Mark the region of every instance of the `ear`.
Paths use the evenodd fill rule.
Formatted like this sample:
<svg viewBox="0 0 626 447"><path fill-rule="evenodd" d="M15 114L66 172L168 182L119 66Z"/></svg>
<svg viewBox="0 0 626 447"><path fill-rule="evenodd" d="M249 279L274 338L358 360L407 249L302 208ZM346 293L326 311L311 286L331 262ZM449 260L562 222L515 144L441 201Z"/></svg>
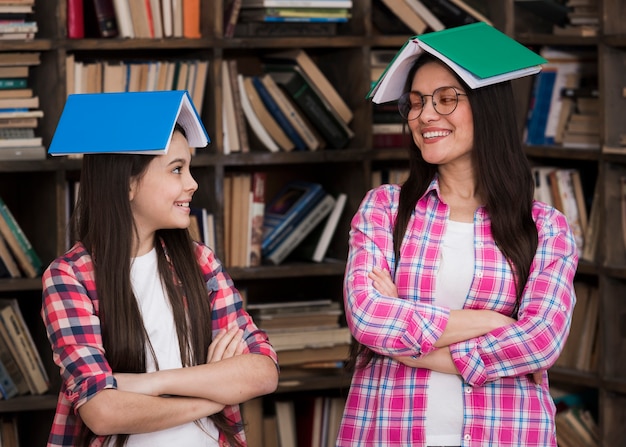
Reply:
<svg viewBox="0 0 626 447"><path fill-rule="evenodd" d="M138 187L138 183L139 183L136 177L134 177L130 179L129 198L130 203L134 200L134 195L135 197Z"/></svg>

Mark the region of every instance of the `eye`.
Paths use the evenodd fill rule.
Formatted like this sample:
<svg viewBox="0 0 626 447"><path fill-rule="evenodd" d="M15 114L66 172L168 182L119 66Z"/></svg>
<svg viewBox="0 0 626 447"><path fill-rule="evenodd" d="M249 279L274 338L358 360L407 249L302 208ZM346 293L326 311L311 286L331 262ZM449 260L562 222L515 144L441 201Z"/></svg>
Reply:
<svg viewBox="0 0 626 447"><path fill-rule="evenodd" d="M176 167L171 171L176 174L181 174L183 169L183 166L178 166Z"/></svg>

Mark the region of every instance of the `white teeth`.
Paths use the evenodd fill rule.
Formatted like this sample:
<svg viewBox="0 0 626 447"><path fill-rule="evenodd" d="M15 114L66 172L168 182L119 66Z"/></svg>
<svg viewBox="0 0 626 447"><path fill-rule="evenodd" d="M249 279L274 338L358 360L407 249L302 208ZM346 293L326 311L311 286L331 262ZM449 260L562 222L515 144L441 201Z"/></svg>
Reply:
<svg viewBox="0 0 626 447"><path fill-rule="evenodd" d="M188 207L191 205L188 203L180 203L178 204L177 205L177 206L184 207Z"/></svg>
<svg viewBox="0 0 626 447"><path fill-rule="evenodd" d="M433 138L446 136L450 134L452 132L448 131L430 131L422 134L424 138Z"/></svg>

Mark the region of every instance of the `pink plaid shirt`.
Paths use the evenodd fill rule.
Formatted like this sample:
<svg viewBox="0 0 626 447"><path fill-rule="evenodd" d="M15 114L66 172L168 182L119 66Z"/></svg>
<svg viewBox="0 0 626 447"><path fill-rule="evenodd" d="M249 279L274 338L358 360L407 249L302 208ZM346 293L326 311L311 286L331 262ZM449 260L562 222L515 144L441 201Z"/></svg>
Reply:
<svg viewBox="0 0 626 447"><path fill-rule="evenodd" d="M52 347L54 361L60 368L62 384L55 415L47 446L74 446L82 424L76 409L100 391L107 388L116 388L116 383L106 358L102 342L99 318L99 303L96 292L92 259L80 242L64 255L53 262L43 274L43 302L42 315ZM213 335L234 320L244 329L248 352L269 356L277 363L276 354L268 341L266 334L258 329L248 314L244 311L241 298L232 281L210 249L205 246L196 244L196 255L209 291L207 298L211 300ZM235 405L224 409L225 414L239 430L239 437L245 439L239 407ZM100 446L105 438L99 437L91 446ZM225 439L220 434L220 444L225 446Z"/></svg>
<svg viewBox="0 0 626 447"><path fill-rule="evenodd" d="M429 370L406 367L389 356L423 356L436 349L434 345L446 327L450 309L433 305L439 255L448 217L448 207L439 197L438 180L434 179L428 190L418 202L403 241L399 266L395 263L391 231L396 215L400 188L396 185L384 185L369 192L352 221L349 255L344 284L345 305L347 321L355 338L379 354L367 368L357 370L353 378L338 437L337 446L425 446L425 423ZM453 360L463 380L464 414L462 445L481 447L556 447L554 416L555 406L549 393L547 372L541 385L536 385L528 374L551 367L559 356L568 335L575 298L573 282L578 260L574 240L564 216L553 208L535 201L532 212L538 231L538 245L515 324L495 330L484 336L450 345ZM516 300L514 277L509 265L492 239L489 214L481 207L474 215L475 274L463 308L490 309L508 315L513 314ZM367 276L374 266L394 272L400 298L385 297L376 291Z"/></svg>

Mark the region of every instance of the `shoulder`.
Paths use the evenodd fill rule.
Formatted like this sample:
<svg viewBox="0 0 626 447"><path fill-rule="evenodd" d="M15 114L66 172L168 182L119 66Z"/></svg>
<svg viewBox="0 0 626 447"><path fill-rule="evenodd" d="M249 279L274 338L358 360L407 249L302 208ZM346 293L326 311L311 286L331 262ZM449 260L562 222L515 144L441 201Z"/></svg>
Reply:
<svg viewBox="0 0 626 447"><path fill-rule="evenodd" d="M387 208L395 207L399 199L400 185L394 184L384 184L368 191L363 200L361 206L364 207Z"/></svg>
<svg viewBox="0 0 626 447"><path fill-rule="evenodd" d="M61 256L52 261L44 273L44 276L49 275L57 275L72 272L75 276L79 273L91 273L93 270L93 264L91 254L86 249L82 243L78 242Z"/></svg>
<svg viewBox="0 0 626 447"><path fill-rule="evenodd" d="M569 232L569 226L566 217L559 210L552 206L539 201L533 201L532 216L536 224L540 238L543 233L550 233Z"/></svg>

